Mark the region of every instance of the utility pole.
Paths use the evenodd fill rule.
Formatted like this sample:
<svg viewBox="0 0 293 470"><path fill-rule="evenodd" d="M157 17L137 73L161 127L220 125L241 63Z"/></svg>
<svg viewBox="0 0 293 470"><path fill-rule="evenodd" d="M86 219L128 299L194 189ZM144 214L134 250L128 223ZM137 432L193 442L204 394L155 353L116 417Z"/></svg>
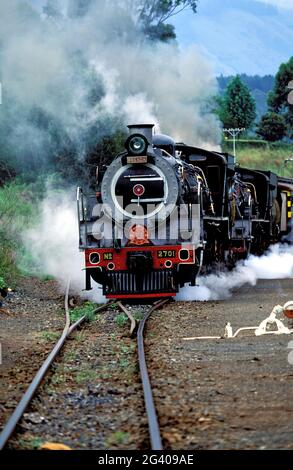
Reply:
<svg viewBox="0 0 293 470"><path fill-rule="evenodd" d="M242 132L246 130L246 128L224 128L223 131L224 133L228 133L232 136L233 140L233 154L236 158L236 137Z"/></svg>

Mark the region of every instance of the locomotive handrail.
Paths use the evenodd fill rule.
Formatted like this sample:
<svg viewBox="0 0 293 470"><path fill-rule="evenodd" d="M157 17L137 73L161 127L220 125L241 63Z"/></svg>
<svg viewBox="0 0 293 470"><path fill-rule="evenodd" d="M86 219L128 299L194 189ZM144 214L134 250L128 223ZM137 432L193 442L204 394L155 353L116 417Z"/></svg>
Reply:
<svg viewBox="0 0 293 470"><path fill-rule="evenodd" d="M86 211L84 201L84 195L83 191L81 187L77 187L77 203L78 221L79 239L80 249L83 244L82 241L81 227L81 223L83 223L85 232L84 235L85 244L86 246L87 236Z"/></svg>
<svg viewBox="0 0 293 470"><path fill-rule="evenodd" d="M81 248L82 244L81 230L80 225L81 221L84 221L84 214L82 214L82 220L81 218L80 203L83 208L83 193L81 188L79 186L77 189L76 195L77 213L78 230L79 236L79 245Z"/></svg>
<svg viewBox="0 0 293 470"><path fill-rule="evenodd" d="M83 192L81 187L78 187L77 190L77 202L78 218L79 226L80 224L81 218L80 203L81 203L83 209L83 197ZM83 213L83 217L82 220L84 220L84 213ZM82 208L82 212L83 212L83 210Z"/></svg>

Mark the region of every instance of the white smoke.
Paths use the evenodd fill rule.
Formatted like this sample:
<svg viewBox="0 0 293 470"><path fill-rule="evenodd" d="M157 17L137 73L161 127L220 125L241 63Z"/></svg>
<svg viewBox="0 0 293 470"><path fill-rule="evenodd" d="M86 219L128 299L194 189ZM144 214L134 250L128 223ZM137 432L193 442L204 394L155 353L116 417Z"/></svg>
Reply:
<svg viewBox="0 0 293 470"><path fill-rule="evenodd" d="M95 285L93 290L85 293L82 292L85 287L84 256L78 249L78 224L76 206L70 194L68 193L54 193L49 190L48 195L42 204L39 220L35 227L26 232L23 237L24 243L31 252L35 262L40 268L43 273L51 275L59 281L61 288L65 289L69 278L70 282L71 291L85 297L98 303L105 303L106 300L102 293L100 286Z"/></svg>
<svg viewBox="0 0 293 470"><path fill-rule="evenodd" d="M61 15L57 18L48 18L29 7L29 0L0 0L0 71L3 93L3 110L1 119L6 120L9 141L19 158L28 161L37 158L43 160L59 150L54 131L59 130L61 143L67 137L81 156L87 143L89 129L93 129L93 139L96 143L103 136L124 128L125 124L136 123L159 123L162 132L171 134L175 139L200 146L216 148L220 138L219 125L214 115L208 111L207 100L217 92L217 85L212 66L203 58L195 46L180 52L176 44L148 43L136 24L136 11L140 1L116 0L106 1L92 0L88 3L92 6L84 16L69 17L66 8L61 8ZM30 110L40 110L40 118L36 120Z"/></svg>
<svg viewBox="0 0 293 470"><path fill-rule="evenodd" d="M226 299L232 295L233 289L238 288L246 284L254 286L259 279L278 279L293 278L293 247L286 245L274 245L269 249L267 253L260 257L255 256L251 256L245 261L239 263L233 271L225 273L214 274L204 277L199 277L196 287L187 286L181 289L175 299L179 301L205 301Z"/></svg>
<svg viewBox="0 0 293 470"><path fill-rule="evenodd" d="M159 123L155 114L154 107L153 103L147 101L145 94L141 93L134 95L127 98L123 106L123 110L126 117L127 115L128 122L135 123L154 123L157 132L160 132L160 127Z"/></svg>

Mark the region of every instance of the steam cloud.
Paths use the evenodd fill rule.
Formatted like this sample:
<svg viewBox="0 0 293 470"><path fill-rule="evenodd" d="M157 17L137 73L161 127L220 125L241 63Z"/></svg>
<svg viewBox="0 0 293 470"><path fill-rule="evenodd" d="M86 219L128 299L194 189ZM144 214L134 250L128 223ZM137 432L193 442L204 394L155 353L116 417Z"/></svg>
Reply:
<svg viewBox="0 0 293 470"><path fill-rule="evenodd" d="M55 193L48 189L48 195L42 204L39 222L35 227L24 233L23 240L28 249L32 251L32 255L36 263L44 273L54 276L60 282L60 287L64 289L70 278L70 290L98 303L105 303L106 300L102 294L101 288L96 285L93 291L82 293L85 286L84 263L84 255L78 251L78 224L75 205L72 201L72 194L74 194L74 189L71 193Z"/></svg>
<svg viewBox="0 0 293 470"><path fill-rule="evenodd" d="M198 278L198 287L183 287L177 296L175 300L194 301L204 301L225 299L231 296L233 289L238 288L246 284L254 286L259 279L276 279L293 278L293 247L288 245L273 245L267 253L260 257L250 256L245 262L239 262L233 271L226 273L213 274L208 276Z"/></svg>
<svg viewBox="0 0 293 470"><path fill-rule="evenodd" d="M0 78L3 90L3 102L0 123L6 134L6 144L13 149L16 160L29 168L33 161L38 165L55 155L69 142L82 159L90 140L96 142L102 137L124 128L125 124L137 122L153 122L160 125L161 131L192 144L215 148L219 140L219 127L215 117L207 110L206 103L210 96L216 93L216 82L211 65L198 53L196 46L181 52L176 44L149 44L140 32L136 22L137 0L89 1L89 10L82 16L75 16L65 7L75 2L63 2L56 0L55 4L60 6L61 16L51 19L31 8L29 0L0 0Z"/></svg>

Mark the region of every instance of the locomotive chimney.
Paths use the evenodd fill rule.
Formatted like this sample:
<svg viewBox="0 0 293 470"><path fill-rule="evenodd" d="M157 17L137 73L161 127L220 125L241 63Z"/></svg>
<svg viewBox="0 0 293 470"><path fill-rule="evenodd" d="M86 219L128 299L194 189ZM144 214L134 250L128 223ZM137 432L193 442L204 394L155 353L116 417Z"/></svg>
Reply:
<svg viewBox="0 0 293 470"><path fill-rule="evenodd" d="M148 142L151 147L152 147L153 143L153 132L154 124L136 124L134 125L130 125L128 126L129 130L129 135L138 134L144 135Z"/></svg>

